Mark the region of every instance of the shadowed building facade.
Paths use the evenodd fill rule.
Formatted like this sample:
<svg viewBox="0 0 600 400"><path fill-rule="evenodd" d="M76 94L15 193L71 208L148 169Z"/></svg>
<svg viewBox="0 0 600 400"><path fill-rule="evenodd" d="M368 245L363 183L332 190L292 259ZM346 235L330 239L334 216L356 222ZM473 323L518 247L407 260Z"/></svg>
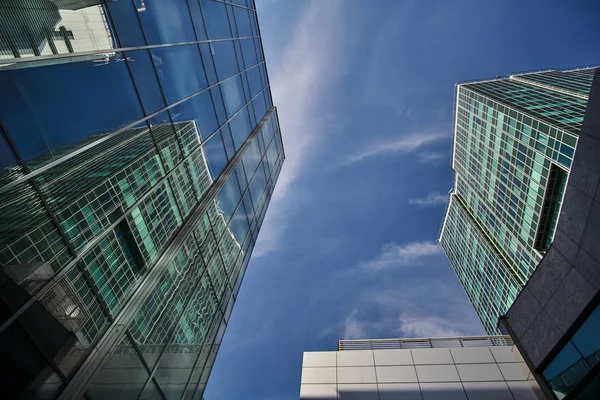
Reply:
<svg viewBox="0 0 600 400"><path fill-rule="evenodd" d="M507 311L548 250L553 240L565 190L572 164L595 70L590 68L570 71L549 71L512 75L506 78L457 85L452 166L455 172L455 180L439 239L488 334L498 334L498 318Z"/></svg>
<svg viewBox="0 0 600 400"><path fill-rule="evenodd" d="M232 4L208 0L173 1L167 4L135 1L38 1L6 2L0 6L2 38L0 69L0 265L0 383L10 398L164 399L201 398L285 157L276 110L273 106L253 1Z"/></svg>

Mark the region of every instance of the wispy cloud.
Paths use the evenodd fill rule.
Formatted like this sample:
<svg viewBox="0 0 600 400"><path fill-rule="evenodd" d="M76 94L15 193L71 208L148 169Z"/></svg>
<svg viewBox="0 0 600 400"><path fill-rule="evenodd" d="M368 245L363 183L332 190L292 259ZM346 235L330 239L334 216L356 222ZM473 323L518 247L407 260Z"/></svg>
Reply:
<svg viewBox="0 0 600 400"><path fill-rule="evenodd" d="M343 321L342 330L344 339L351 339L407 337L433 337L471 335L484 334L483 329L474 314L473 310L464 293L460 293L441 279L432 277L425 278L413 278L398 282L390 286L382 285L368 288L357 294L358 302Z"/></svg>
<svg viewBox="0 0 600 400"><path fill-rule="evenodd" d="M462 332L461 322L438 316L410 316L402 314L399 317L400 324L399 329L404 337L413 337L417 338L424 337L444 337L460 336Z"/></svg>
<svg viewBox="0 0 600 400"><path fill-rule="evenodd" d="M336 44L341 30L340 1L313 1L303 11L292 31L291 39L286 46L281 59L268 59L271 86L274 102L278 109L286 157L253 256L258 257L276 249L281 233L285 229L289 215L294 211L302 197L294 184L310 164L309 149L315 147L315 142L321 137L319 122L314 118L321 93L325 91L332 79L323 71L334 70L337 63Z"/></svg>
<svg viewBox="0 0 600 400"><path fill-rule="evenodd" d="M342 336L343 339L355 339L368 338L368 323L357 318L358 309L354 309L346 318L344 321L344 328Z"/></svg>
<svg viewBox="0 0 600 400"><path fill-rule="evenodd" d="M448 195L444 195L437 192L431 192L426 196L422 198L413 198L408 200L409 204L421 206L434 206L446 204L448 200Z"/></svg>
<svg viewBox="0 0 600 400"><path fill-rule="evenodd" d="M370 158L392 154L411 153L431 143L449 138L448 134L440 133L415 133L417 134L404 135L392 141L364 148L358 153L348 157L338 165L340 167L349 165Z"/></svg>
<svg viewBox="0 0 600 400"><path fill-rule="evenodd" d="M403 266L416 265L422 262L425 258L441 254L442 250L441 246L434 242L424 241L412 242L400 244L391 243L383 246L379 255L373 259L361 262L359 266L365 269L378 270L386 268L399 267Z"/></svg>
<svg viewBox="0 0 600 400"><path fill-rule="evenodd" d="M448 154L443 152L436 152L424 151L418 154L418 156L419 162L426 164L436 164L444 160L448 157Z"/></svg>

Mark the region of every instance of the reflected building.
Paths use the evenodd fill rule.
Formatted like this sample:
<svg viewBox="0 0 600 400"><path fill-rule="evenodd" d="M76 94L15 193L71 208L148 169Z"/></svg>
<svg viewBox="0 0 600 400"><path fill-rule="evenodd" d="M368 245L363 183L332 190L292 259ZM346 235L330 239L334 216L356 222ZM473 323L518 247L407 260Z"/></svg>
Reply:
<svg viewBox="0 0 600 400"><path fill-rule="evenodd" d="M0 356L2 390L12 398L72 399L201 398L285 156L276 111L272 104L253 1L235 5L212 1L169 2L169 13L177 19L164 20L165 5L144 4L144 8L133 2L57 1L4 2L0 7L3 41L18 52L7 53L2 46L0 85L4 94L0 100ZM39 36L51 26L73 27L74 40L88 41L76 29L87 30L93 47L54 52L49 36ZM97 21L98 25L82 24L77 18ZM22 15L20 28L14 13Z"/></svg>
<svg viewBox="0 0 600 400"><path fill-rule="evenodd" d="M408 338L404 339L340 340L336 351L304 352L303 358L300 399L305 400L433 400L462 399L543 400L544 396L516 347L509 336L478 336L470 337Z"/></svg>
<svg viewBox="0 0 600 400"><path fill-rule="evenodd" d="M116 47L109 28L109 24L101 0L3 0L0 4L0 58L4 61L3 68L11 68L30 67L34 65L30 61L23 63L18 62L28 58L64 54L73 54L103 50L108 50ZM76 57L102 62L105 58L111 57L114 53L108 52L104 54L97 54L88 56L80 54ZM36 65L64 62L61 58L39 61Z"/></svg>
<svg viewBox="0 0 600 400"><path fill-rule="evenodd" d="M441 230L439 240L488 334L498 334L498 318L508 310L549 249L554 237L563 199L573 160L595 70L590 68L568 71L548 71L513 75L505 78L456 85L456 101L452 166L455 172L455 180Z"/></svg>

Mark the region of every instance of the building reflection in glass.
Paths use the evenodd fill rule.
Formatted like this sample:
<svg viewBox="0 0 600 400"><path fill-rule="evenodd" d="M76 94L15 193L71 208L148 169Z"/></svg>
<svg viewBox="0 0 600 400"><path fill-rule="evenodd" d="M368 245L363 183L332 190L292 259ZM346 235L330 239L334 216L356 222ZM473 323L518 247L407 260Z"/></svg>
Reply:
<svg viewBox="0 0 600 400"><path fill-rule="evenodd" d="M9 398L86 398L90 399L171 398L201 398L284 158L276 110L272 103L253 1L247 0L232 5L210 0L165 2L70 0L2 0L0 8L0 248L0 383Z"/></svg>

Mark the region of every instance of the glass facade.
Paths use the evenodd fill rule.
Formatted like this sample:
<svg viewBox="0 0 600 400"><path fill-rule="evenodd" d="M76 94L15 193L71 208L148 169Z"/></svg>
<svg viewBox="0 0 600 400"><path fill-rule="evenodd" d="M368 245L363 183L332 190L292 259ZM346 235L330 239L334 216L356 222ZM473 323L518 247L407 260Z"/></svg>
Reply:
<svg viewBox="0 0 600 400"><path fill-rule="evenodd" d="M498 334L497 319L507 311L551 244L558 220L561 204L586 107L594 69L570 71L551 71L518 75L503 79L456 85L456 113L452 165L455 172L455 181L439 239L488 333Z"/></svg>
<svg viewBox="0 0 600 400"><path fill-rule="evenodd" d="M577 399L591 399L599 393L593 389L598 389L598 378L593 376L598 374L597 366L600 362L600 321L600 305L596 308L558 353L544 370L543 375L558 398L561 399L572 392L581 392L570 398ZM584 383L580 388L576 387L587 376L592 379L590 383Z"/></svg>
<svg viewBox="0 0 600 400"><path fill-rule="evenodd" d="M201 398L284 159L278 115L272 101L253 0L226 2L207 0L156 2L133 0L6 0L0 6L0 185L0 383L10 398L165 399Z"/></svg>

